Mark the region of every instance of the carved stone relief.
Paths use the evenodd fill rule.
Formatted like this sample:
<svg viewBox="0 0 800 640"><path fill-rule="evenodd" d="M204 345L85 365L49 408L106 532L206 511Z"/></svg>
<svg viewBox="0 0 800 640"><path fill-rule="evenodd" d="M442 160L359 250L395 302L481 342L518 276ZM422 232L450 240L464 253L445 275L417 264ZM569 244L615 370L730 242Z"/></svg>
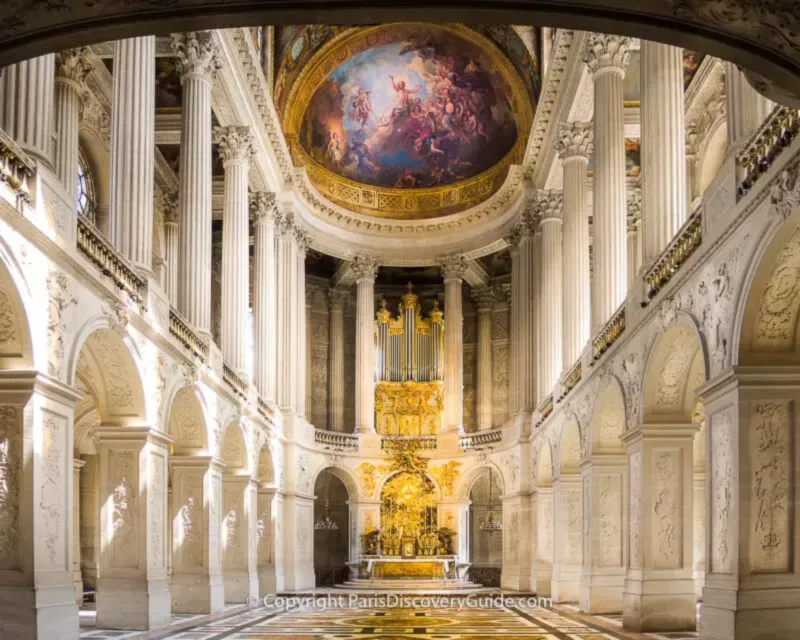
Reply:
<svg viewBox="0 0 800 640"><path fill-rule="evenodd" d="M539 559L547 563L552 563L553 559L553 501L551 496L545 496L539 495L538 520L541 524L538 528L538 540L537 551Z"/></svg>
<svg viewBox="0 0 800 640"><path fill-rule="evenodd" d="M150 519L150 534L151 566L161 568L166 567L166 523L164 517L164 511L166 503L166 460L164 456L159 454L153 454L150 461L150 482L148 487Z"/></svg>
<svg viewBox="0 0 800 640"><path fill-rule="evenodd" d="M761 300L753 343L754 348L773 351L790 350L794 344L798 313L800 309L800 230L797 230L781 251L769 279Z"/></svg>
<svg viewBox="0 0 800 640"><path fill-rule="evenodd" d="M51 565L65 566L66 526L65 470L64 465L67 424L67 419L63 416L44 410L43 415L42 450L41 457L43 480L40 489L40 504L45 541Z"/></svg>
<svg viewBox="0 0 800 640"><path fill-rule="evenodd" d="M630 567L635 568L641 568L643 563L641 540L641 516L642 498L641 494L642 472L642 455L641 451L634 451L629 457L629 494L630 498L629 511L630 555Z"/></svg>
<svg viewBox="0 0 800 640"><path fill-rule="evenodd" d="M711 498L712 570L716 573L729 573L733 571L732 559L731 514L734 486L734 443L733 408L728 408L710 416L711 442Z"/></svg>
<svg viewBox="0 0 800 640"><path fill-rule="evenodd" d="M597 566L604 567L620 567L623 562L622 535L621 523L622 513L622 476L609 474L600 476L599 481L598 516L599 534L598 538L600 542L597 550Z"/></svg>
<svg viewBox="0 0 800 640"><path fill-rule="evenodd" d="M64 346L66 330L63 316L67 308L77 304L78 300L72 292L71 282L65 273L54 271L48 275L47 283L49 296L48 315L48 371L51 376L63 379Z"/></svg>
<svg viewBox="0 0 800 640"><path fill-rule="evenodd" d="M582 536L583 532L582 521L582 497L580 489L569 489L565 491L565 504L567 524L567 539L565 549L566 557L566 561L570 563L580 563L582 550Z"/></svg>
<svg viewBox="0 0 800 640"><path fill-rule="evenodd" d="M659 568L679 568L681 560L681 534L682 530L681 505L681 451L658 451L653 454L652 464L654 500L652 511L654 523L654 567Z"/></svg>
<svg viewBox="0 0 800 640"><path fill-rule="evenodd" d="M113 511L112 529L109 533L110 539L107 543L111 546L111 565L115 568L135 568L137 564L137 501L138 497L136 488L138 484L137 461L135 453L129 451L109 452L108 463L110 478L110 486L113 487L111 495L111 503Z"/></svg>
<svg viewBox="0 0 800 640"><path fill-rule="evenodd" d="M18 571L21 567L20 545L19 547L20 525L19 519L22 461L22 428L19 409L12 407L0 407L0 570Z"/></svg>

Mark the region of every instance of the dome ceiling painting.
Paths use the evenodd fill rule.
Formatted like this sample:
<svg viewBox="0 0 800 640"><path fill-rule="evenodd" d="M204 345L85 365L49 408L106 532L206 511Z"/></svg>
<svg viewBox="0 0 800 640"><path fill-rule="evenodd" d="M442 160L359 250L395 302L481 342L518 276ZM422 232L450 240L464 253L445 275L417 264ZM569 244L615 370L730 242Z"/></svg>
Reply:
<svg viewBox="0 0 800 640"><path fill-rule="evenodd" d="M486 200L502 185L510 166L522 160L539 86L537 57L511 28L471 27L452 24L399 23L369 27L318 30L302 29L279 34L280 68L276 76L276 102L283 115L284 131L296 166L305 166L312 184L328 199L354 211L388 218L425 219L458 212ZM529 33L535 47L535 32Z"/></svg>

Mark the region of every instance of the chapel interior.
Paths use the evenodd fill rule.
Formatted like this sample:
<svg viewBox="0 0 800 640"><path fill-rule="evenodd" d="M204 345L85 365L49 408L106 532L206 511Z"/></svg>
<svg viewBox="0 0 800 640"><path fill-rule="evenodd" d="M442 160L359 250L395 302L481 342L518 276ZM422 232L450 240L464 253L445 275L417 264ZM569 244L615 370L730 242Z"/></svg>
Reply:
<svg viewBox="0 0 800 640"><path fill-rule="evenodd" d="M63 0L0 6L0 437L0 640L317 638L368 639L792 640L800 637L800 132L800 14L777 6L733 14L728 0L657 2L637 12L603 0L591 9L546 14L500 1L492 12L454 3L427 14L394 1L362 11L350 0L286 9L246 1L240 14L220 0L122 3ZM389 594L423 597L422 605L278 606L275 596L372 597ZM431 598L499 595L539 602L449 609Z"/></svg>

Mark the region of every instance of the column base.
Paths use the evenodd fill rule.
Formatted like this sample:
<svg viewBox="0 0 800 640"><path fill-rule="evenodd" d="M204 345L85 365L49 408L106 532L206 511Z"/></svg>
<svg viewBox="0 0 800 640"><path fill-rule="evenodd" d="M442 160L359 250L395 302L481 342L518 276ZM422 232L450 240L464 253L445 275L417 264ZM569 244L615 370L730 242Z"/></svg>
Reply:
<svg viewBox="0 0 800 640"><path fill-rule="evenodd" d="M170 588L166 578L148 580L144 578L106 578L100 577L97 592L97 627L107 629L138 630L152 630L168 624L171 620L171 605Z"/></svg>
<svg viewBox="0 0 800 640"><path fill-rule="evenodd" d="M272 594L276 594L279 590L275 567L265 567L263 568L259 568L257 573L258 577L258 592L262 599L265 595Z"/></svg>
<svg viewBox="0 0 800 640"><path fill-rule="evenodd" d="M67 585L50 587L40 585L35 587L0 586L0 637L6 640L39 640L53 638L68 640L77 640L79 636L79 618L72 583Z"/></svg>
<svg viewBox="0 0 800 640"><path fill-rule="evenodd" d="M697 570L694 573L695 589L696 597L698 601L703 601L703 592L705 585L705 571Z"/></svg>
<svg viewBox="0 0 800 640"><path fill-rule="evenodd" d="M535 591L539 597L548 597L551 595L552 581L552 566L548 565L542 566L537 564L536 571Z"/></svg>
<svg viewBox="0 0 800 640"><path fill-rule="evenodd" d="M611 614L623 612L623 593L625 582L625 568L615 569L616 570L602 569L588 569L583 572L581 578L579 604L581 611L591 614Z"/></svg>
<svg viewBox="0 0 800 640"><path fill-rule="evenodd" d="M553 571L553 575L551 583L551 595L554 602L564 603L565 602L578 602L580 594L580 577L581 568L577 566L569 566L565 567L555 567Z"/></svg>
<svg viewBox="0 0 800 640"><path fill-rule="evenodd" d="M659 577L645 578L634 578L628 577L625 582L623 598L623 629L640 632L659 631L691 631L696 629L697 615L695 584L693 578L663 578Z"/></svg>
<svg viewBox="0 0 800 640"><path fill-rule="evenodd" d="M800 588L762 589L755 591L741 591L706 587L704 591L702 613L700 620L699 636L704 640L758 640L766 638L781 640L790 640L800 637Z"/></svg>
<svg viewBox="0 0 800 640"><path fill-rule="evenodd" d="M353 433L360 435L362 434L367 435L376 435L376 431L374 427L356 426Z"/></svg>
<svg viewBox="0 0 800 640"><path fill-rule="evenodd" d="M504 566L501 572L501 588L516 591L525 592L527 593L536 591L536 586L535 582L531 576L519 567L508 568Z"/></svg>
<svg viewBox="0 0 800 640"><path fill-rule="evenodd" d="M223 609L225 602L225 587L221 576L210 576L206 574L198 574L183 573L179 574L173 574L170 587L171 591L172 612L184 614L213 614Z"/></svg>
<svg viewBox="0 0 800 640"><path fill-rule="evenodd" d="M224 593L224 599L226 603L237 604L247 604L249 599L253 597L258 598L258 578L256 574L245 570L243 571L223 571Z"/></svg>

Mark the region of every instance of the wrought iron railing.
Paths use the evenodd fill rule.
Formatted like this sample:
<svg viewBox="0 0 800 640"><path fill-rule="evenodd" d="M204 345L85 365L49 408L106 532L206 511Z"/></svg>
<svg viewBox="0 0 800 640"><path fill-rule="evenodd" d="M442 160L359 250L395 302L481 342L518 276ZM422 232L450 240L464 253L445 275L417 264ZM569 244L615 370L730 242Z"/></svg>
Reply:
<svg viewBox="0 0 800 640"><path fill-rule="evenodd" d="M459 440L459 448L463 450L480 450L485 448L489 448L494 444L502 442L502 431L498 429L492 429L462 436Z"/></svg>
<svg viewBox="0 0 800 640"><path fill-rule="evenodd" d="M323 448L339 452L354 452L358 450L359 446L358 435L315 429L314 434L315 443Z"/></svg>
<svg viewBox="0 0 800 640"><path fill-rule="evenodd" d="M92 263L115 283L117 287L124 291L137 303L141 305L145 305L146 280L122 257L108 240L82 215L77 216L77 248Z"/></svg>
<svg viewBox="0 0 800 640"><path fill-rule="evenodd" d="M427 450L432 450L438 448L438 438L435 436L382 436L381 445L381 450L389 450L400 443L411 443L420 449Z"/></svg>
<svg viewBox="0 0 800 640"><path fill-rule="evenodd" d="M247 396L249 384L242 378L231 368L227 364L223 363L223 379L233 390L237 394L243 397Z"/></svg>
<svg viewBox="0 0 800 640"><path fill-rule="evenodd" d="M646 299L641 305L646 306L666 285L688 259L702 243L703 236L702 225L702 208L698 208L689 218L676 236L652 267L647 271L644 277L646 288Z"/></svg>
<svg viewBox="0 0 800 640"><path fill-rule="evenodd" d="M626 323L626 316L624 303L606 324L597 336L592 340L593 361L599 360L602 356L616 341L621 336L625 329Z"/></svg>
<svg viewBox="0 0 800 640"><path fill-rule="evenodd" d="M580 381L582 377L582 364L579 359L564 376L561 381L561 394L559 400L561 400L567 396L577 385Z"/></svg>
<svg viewBox="0 0 800 640"><path fill-rule="evenodd" d="M783 150L790 145L800 129L800 112L794 108L778 106L754 135L750 142L737 155L737 168L738 172L737 199L741 198L749 192L757 181L770 167Z"/></svg>
<svg viewBox="0 0 800 640"><path fill-rule="evenodd" d="M30 203L30 182L35 170L35 165L15 142L4 131L0 130L0 182L6 183L17 196L22 198Z"/></svg>
<svg viewBox="0 0 800 640"><path fill-rule="evenodd" d="M176 309L170 307L169 318L169 326L170 334L177 338L184 346L203 362L207 362L209 351L208 344L199 337L189 324L179 313Z"/></svg>

